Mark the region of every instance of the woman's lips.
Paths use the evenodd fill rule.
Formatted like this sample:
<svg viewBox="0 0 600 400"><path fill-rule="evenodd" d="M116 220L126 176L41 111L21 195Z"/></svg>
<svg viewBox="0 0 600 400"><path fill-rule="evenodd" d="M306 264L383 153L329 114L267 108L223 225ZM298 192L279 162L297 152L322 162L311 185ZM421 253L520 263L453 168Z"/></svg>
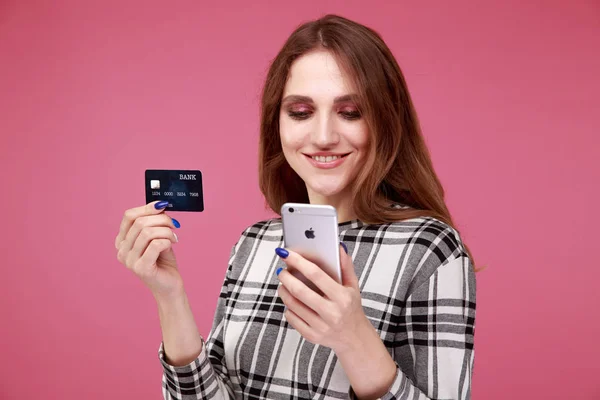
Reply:
<svg viewBox="0 0 600 400"><path fill-rule="evenodd" d="M318 161L316 160L311 156L305 154L305 156L312 165L318 168L323 169L330 169L335 168L342 164L345 160L346 159L348 154L341 155L341 156L336 159L329 161Z"/></svg>

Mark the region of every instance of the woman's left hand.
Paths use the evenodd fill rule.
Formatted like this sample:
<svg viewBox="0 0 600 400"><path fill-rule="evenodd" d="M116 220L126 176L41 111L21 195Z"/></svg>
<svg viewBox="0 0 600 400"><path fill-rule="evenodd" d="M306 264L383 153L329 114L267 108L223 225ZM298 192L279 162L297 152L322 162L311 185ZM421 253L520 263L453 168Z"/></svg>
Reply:
<svg viewBox="0 0 600 400"><path fill-rule="evenodd" d="M278 276L281 283L278 293L287 308L284 314L289 324L293 327L309 342L329 347L337 353L355 348L360 345L362 335L366 329L373 329L363 310L357 278L351 257L340 247L340 260L342 275L342 284L340 285L319 267L298 254L290 250L282 249L277 251L288 267L295 269L303 275L322 291L323 295L318 294L289 272L286 268L278 272ZM289 255L284 258L286 251Z"/></svg>

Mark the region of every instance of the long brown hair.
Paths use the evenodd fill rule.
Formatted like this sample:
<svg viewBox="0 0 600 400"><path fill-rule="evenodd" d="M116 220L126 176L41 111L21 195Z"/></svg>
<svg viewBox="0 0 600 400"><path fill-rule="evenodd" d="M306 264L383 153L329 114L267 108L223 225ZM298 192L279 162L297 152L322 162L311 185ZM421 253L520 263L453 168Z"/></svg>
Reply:
<svg viewBox="0 0 600 400"><path fill-rule="evenodd" d="M439 219L458 231L444 201L444 190L435 172L403 74L391 52L378 33L367 27L337 15L327 15L319 19L303 24L294 31L271 64L263 90L262 101L259 153L259 185L269 207L278 214L284 202L309 203L308 194L304 182L288 164L283 154L279 133L279 118L282 96L292 63L301 56L312 50L323 49L330 51L344 70L348 73L357 89L361 113L371 134L369 148L364 167L358 174L353 187L353 207L358 219L369 224L379 224L427 216ZM410 207L402 208L392 208L391 203L399 203ZM465 244L465 248L474 266L474 260Z"/></svg>

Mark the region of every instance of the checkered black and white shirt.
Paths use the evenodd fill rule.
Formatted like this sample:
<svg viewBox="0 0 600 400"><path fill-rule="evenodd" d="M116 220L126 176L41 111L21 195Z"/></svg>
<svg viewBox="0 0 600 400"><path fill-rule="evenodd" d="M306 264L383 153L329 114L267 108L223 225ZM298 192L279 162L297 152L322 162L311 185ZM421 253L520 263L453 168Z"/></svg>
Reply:
<svg viewBox="0 0 600 400"><path fill-rule="evenodd" d="M339 224L340 240L346 244L358 277L364 311L398 366L396 378L384 399L469 399L474 355L473 347L475 314L475 276L468 256L457 232L437 219L426 217L378 225L368 225L356 220ZM163 344L159 347L159 357L163 367L163 395L165 399L346 399L355 397L347 377L334 352L329 348L309 343L283 319L284 305L277 293L279 282L275 272L286 264L275 254L275 247L283 247L281 218L260 222L246 229L233 249L219 299L211 332L199 357L187 366L173 367L165 362Z"/></svg>

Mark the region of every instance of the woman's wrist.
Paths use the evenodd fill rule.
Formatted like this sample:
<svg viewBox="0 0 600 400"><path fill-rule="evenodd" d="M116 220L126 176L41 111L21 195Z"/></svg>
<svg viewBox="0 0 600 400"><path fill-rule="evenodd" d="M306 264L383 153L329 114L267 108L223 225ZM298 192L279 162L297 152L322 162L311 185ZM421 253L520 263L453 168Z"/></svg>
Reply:
<svg viewBox="0 0 600 400"><path fill-rule="evenodd" d="M393 383L397 373L397 367L378 334L367 318L365 316L365 323L353 330L352 339L344 347L334 350L349 380L354 392L359 399L379 398L387 392Z"/></svg>
<svg viewBox="0 0 600 400"><path fill-rule="evenodd" d="M202 350L202 339L198 331L196 323L185 292L176 296L160 297L157 298L158 311L162 334L166 362L173 366L181 366L186 365L198 357Z"/></svg>
<svg viewBox="0 0 600 400"><path fill-rule="evenodd" d="M346 332L346 340L341 340L337 346L332 350L340 357L344 357L351 355L361 354L365 352L365 342L371 342L376 337L378 340L379 336L365 315L361 323L356 325L350 332Z"/></svg>
<svg viewBox="0 0 600 400"><path fill-rule="evenodd" d="M168 293L152 293L155 300L160 310L162 308L172 308L187 304L188 300L187 295L183 287L172 292Z"/></svg>

